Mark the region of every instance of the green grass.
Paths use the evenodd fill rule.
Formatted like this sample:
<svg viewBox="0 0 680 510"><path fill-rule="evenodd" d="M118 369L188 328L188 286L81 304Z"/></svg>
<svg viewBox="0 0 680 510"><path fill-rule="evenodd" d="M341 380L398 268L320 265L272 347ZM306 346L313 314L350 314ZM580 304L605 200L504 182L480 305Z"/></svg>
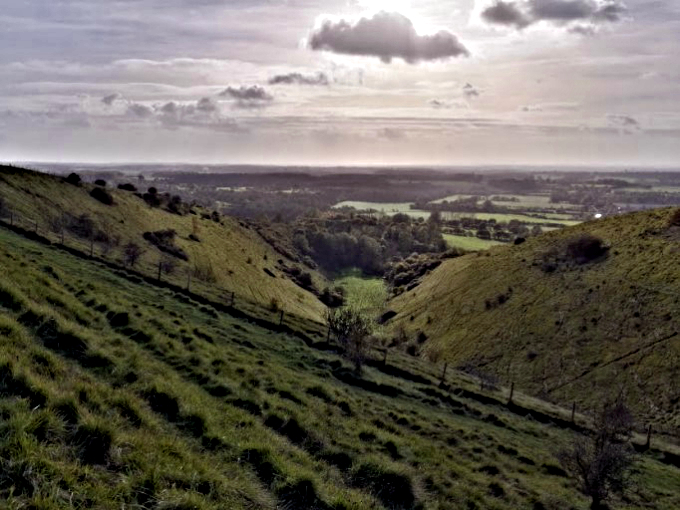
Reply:
<svg viewBox="0 0 680 510"><path fill-rule="evenodd" d="M61 241L61 231L51 226L66 213L78 216L86 213L100 229L119 242L108 252L104 252L100 243L94 243L94 255L122 265L124 246L131 241L140 245L144 251L135 269L149 275L156 275L161 253L142 237L144 232L172 229L177 232L176 245L188 254L188 263L175 258L176 268L172 275L164 275L164 279L185 287L192 272L191 288L218 301L230 302L232 292L236 292L238 301L250 303L253 314L263 305L267 306L274 300L287 312L321 321L325 307L315 296L296 285L280 270L278 260L282 260L288 266L296 265L264 241L254 229L244 227L235 218L223 217L219 224L200 215L209 212L199 207L193 208L197 214L175 215L160 209L151 208L141 199L129 192L109 190L115 201L114 206L105 206L89 196L90 184L79 187L66 184L54 176L28 171L9 172L3 169L0 173L0 196L14 213L14 223L31 230L37 221L39 233L56 242ZM89 254L91 242L66 232L64 243ZM310 270L318 288L323 288L327 283L319 273ZM270 276L264 270L270 271L275 277Z"/></svg>
<svg viewBox="0 0 680 510"><path fill-rule="evenodd" d="M430 211L411 209L412 203L383 203L373 202L351 201L344 201L333 206L333 208L351 207L359 211L377 211L378 213L390 216L401 213L416 219L418 218L427 219L431 216Z"/></svg>
<svg viewBox="0 0 680 510"><path fill-rule="evenodd" d="M457 248L468 251L475 251L486 250L494 246L505 244L498 241L480 239L476 237L466 236L460 236L448 234L442 235L450 248Z"/></svg>
<svg viewBox="0 0 680 510"><path fill-rule="evenodd" d="M334 285L342 287L345 289L346 304L376 316L383 310L388 296L386 286L384 280L379 277L369 277L363 276L359 270L347 271L341 276L334 280Z"/></svg>
<svg viewBox="0 0 680 510"><path fill-rule="evenodd" d="M327 348L325 330L305 316L286 315L285 320L297 333L288 335L198 303L182 294L137 280L96 261L87 261L50 246L38 244L0 228L0 497L11 508L271 509L282 508L337 510L420 508L427 510L471 508L502 510L537 507L586 509L588 504L569 479L549 473L545 466L556 465L555 452L572 439L573 433L554 424L543 424L505 406L508 389L480 390L478 380L449 368L446 388L438 388L441 366L391 348L385 368L377 351L358 378L347 362ZM660 453L644 455L637 478L640 485L617 507L673 509L680 505L679 470L659 461ZM570 412L516 392L515 403L563 418ZM366 295L364 303L377 303L377 282L356 281L348 277L354 296ZM578 423L587 424L588 418L579 414Z"/></svg>

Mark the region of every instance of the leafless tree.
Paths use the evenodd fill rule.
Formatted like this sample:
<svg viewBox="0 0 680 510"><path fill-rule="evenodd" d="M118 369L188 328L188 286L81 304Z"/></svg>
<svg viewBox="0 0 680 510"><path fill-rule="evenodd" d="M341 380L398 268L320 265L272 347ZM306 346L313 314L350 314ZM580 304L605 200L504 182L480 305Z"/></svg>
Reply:
<svg viewBox="0 0 680 510"><path fill-rule="evenodd" d="M123 251L124 257L124 264L133 268L141 256L143 252L142 248L138 245L131 242L126 244Z"/></svg>
<svg viewBox="0 0 680 510"><path fill-rule="evenodd" d="M559 453L558 457L564 468L579 481L581 492L591 498L591 510L603 510L607 499L614 493L621 494L629 481L631 472L635 459L634 451L629 443L633 429L633 418L621 397L614 402L605 406L599 414L595 424L595 430L590 437L578 437L570 448Z"/></svg>

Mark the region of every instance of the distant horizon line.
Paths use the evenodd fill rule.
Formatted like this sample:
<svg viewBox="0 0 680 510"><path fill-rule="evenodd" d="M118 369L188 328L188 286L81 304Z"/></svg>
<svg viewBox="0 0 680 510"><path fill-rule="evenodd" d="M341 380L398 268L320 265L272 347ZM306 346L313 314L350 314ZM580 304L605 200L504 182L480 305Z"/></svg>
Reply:
<svg viewBox="0 0 680 510"><path fill-rule="evenodd" d="M0 165L14 166L51 165L62 167L73 166L90 166L103 168L130 167L156 167L160 166L179 167L234 168L241 167L247 168L300 169L322 169L326 170L341 169L356 169L387 170L391 169L404 170L471 170L481 172L500 169L509 170L534 170L549 171L572 170L588 170L618 172L653 171L680 172L680 166L653 166L649 165L641 166L627 166L616 164L548 164L532 163L482 164L419 164L415 163L403 164L360 164L292 164L242 163L198 163L176 162L113 162L109 163L80 161L61 162L53 161L0 161Z"/></svg>

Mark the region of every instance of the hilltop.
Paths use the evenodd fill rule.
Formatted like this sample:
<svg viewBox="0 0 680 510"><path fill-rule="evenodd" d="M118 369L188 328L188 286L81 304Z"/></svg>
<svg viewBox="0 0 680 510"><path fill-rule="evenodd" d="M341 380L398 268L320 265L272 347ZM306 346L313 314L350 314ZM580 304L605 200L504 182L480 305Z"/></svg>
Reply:
<svg viewBox="0 0 680 510"><path fill-rule="evenodd" d="M424 278L421 284L388 303L396 315L389 323L393 332L410 340L422 354L434 360L447 361L466 371L512 384L529 393L568 406L575 402L578 409L593 410L606 398L623 392L640 419L654 423L656 429L675 434L680 427L680 226L670 225L677 210L671 208L611 217L532 238L519 245L494 247L487 251L448 260Z"/></svg>
<svg viewBox="0 0 680 510"><path fill-rule="evenodd" d="M312 287L324 288L326 281L320 274L302 265L294 254L278 251L247 224L191 204L182 203L179 197L165 196L161 188L152 196L146 190L147 184L137 192L131 183L128 190L112 189L104 185L80 182L69 183L66 178L13 167L0 167L0 198L4 203L4 220L47 237L53 242L58 242L117 264L131 266L126 249L131 244L139 247L139 256L131 268L144 274L157 276L159 263L163 264L161 277L180 286L187 287L226 303L230 303L233 291L243 307L253 305L269 308L274 315L280 310L321 322L325 307L311 291ZM299 275L310 275L306 281L299 280Z"/></svg>

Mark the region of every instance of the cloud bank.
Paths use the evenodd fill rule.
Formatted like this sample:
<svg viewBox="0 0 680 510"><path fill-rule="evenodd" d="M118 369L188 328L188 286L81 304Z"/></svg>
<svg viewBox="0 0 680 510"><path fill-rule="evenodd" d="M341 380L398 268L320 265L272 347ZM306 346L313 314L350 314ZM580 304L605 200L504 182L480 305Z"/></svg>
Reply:
<svg viewBox="0 0 680 510"><path fill-rule="evenodd" d="M344 20L335 22L327 20L309 36L308 46L314 51L329 51L340 54L377 57L385 63L390 63L395 58L401 58L406 62L412 64L422 61L442 60L457 57L470 56L469 51L454 34L443 30L431 35L419 35L410 19L398 13L380 12L369 18L362 18L354 23Z"/></svg>

